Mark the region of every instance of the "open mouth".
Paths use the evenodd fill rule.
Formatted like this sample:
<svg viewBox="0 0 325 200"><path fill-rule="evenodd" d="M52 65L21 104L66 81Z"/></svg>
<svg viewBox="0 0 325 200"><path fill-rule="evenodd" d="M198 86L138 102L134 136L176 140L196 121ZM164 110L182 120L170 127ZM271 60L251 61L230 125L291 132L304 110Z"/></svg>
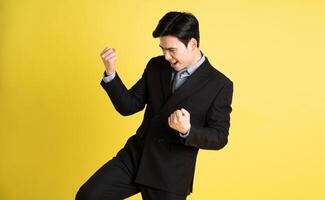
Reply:
<svg viewBox="0 0 325 200"><path fill-rule="evenodd" d="M179 61L174 61L176 62L171 62L171 65L175 66L178 62Z"/></svg>

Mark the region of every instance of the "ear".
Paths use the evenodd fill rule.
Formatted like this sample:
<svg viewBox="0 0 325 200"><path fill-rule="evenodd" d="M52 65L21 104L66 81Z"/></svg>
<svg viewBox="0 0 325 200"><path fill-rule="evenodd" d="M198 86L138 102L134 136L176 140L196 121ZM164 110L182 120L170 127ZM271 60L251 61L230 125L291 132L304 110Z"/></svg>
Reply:
<svg viewBox="0 0 325 200"><path fill-rule="evenodd" d="M197 42L195 38L191 38L189 42L189 45L192 50L195 50L193 49L197 48Z"/></svg>

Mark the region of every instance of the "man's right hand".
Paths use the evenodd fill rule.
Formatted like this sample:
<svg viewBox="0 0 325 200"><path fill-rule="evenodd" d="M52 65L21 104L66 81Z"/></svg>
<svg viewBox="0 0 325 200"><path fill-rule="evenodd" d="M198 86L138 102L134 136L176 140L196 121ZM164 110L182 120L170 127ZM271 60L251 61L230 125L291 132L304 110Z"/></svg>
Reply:
<svg viewBox="0 0 325 200"><path fill-rule="evenodd" d="M106 47L101 53L100 55L105 66L106 74L109 75L113 74L114 73L116 69L115 64L117 58L116 57L115 49L114 48L110 48Z"/></svg>

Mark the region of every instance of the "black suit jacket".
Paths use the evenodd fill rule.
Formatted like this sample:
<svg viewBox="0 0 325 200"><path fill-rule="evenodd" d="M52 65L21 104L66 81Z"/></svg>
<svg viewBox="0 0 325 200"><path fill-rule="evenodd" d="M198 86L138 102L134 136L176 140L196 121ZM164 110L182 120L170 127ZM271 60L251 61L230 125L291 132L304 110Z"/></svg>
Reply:
<svg viewBox="0 0 325 200"><path fill-rule="evenodd" d="M129 90L124 85L118 75L109 83L100 82L109 96L114 106L119 113L126 116L140 111L146 106L144 117L141 125L137 130L136 135L130 138L125 147L133 155L137 169L137 173L135 178L135 182L163 190L180 194L189 194L192 190L193 180L197 153L199 149L206 149L217 150L223 148L227 143L228 132L230 124L230 118L233 87L233 83L223 74L211 66L207 58L201 66L172 94L171 91L171 77L172 69L169 63L165 60L163 56L158 56L149 61L140 80ZM191 127L189 136L185 139L181 138L178 132L169 127L167 119L172 112L182 108L186 109L190 114Z"/></svg>

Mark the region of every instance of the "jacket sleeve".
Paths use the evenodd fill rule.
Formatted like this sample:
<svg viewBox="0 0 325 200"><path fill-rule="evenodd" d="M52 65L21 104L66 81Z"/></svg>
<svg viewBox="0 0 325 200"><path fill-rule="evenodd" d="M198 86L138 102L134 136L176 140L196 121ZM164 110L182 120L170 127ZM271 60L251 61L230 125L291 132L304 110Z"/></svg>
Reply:
<svg viewBox="0 0 325 200"><path fill-rule="evenodd" d="M192 124L191 125L190 133L186 139L183 139L183 143L188 146L191 146L203 149L218 150L222 148L227 144L230 124L230 114L232 110L231 104L232 102L233 88L233 84L230 80L229 82L227 82L216 96L208 111L205 124L203 127Z"/></svg>
<svg viewBox="0 0 325 200"><path fill-rule="evenodd" d="M137 81L135 85L134 85L128 90L125 86L117 73L116 74L115 78L111 81L107 83L106 83L102 80L100 84L104 89L108 95L112 102L115 108L120 114L124 116L131 115L142 110L147 102L148 97L146 84L145 77L146 69L140 80Z"/></svg>

